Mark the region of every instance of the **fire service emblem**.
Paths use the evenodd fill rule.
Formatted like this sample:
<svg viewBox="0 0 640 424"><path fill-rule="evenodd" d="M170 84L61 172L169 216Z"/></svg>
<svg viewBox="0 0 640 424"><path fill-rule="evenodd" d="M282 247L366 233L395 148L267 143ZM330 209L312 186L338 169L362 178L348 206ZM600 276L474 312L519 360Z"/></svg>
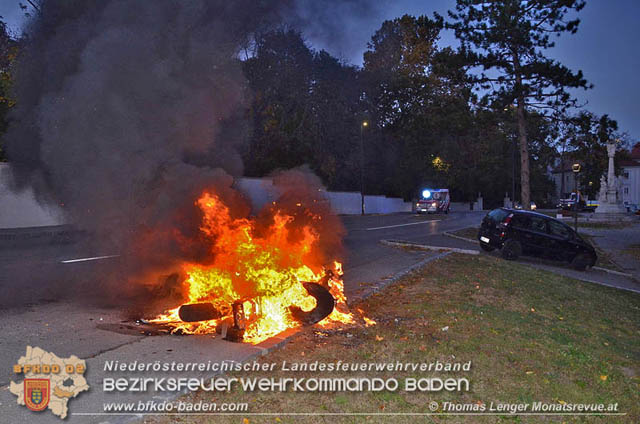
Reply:
<svg viewBox="0 0 640 424"><path fill-rule="evenodd" d="M24 398L26 406L33 411L41 411L47 408L50 398L50 379L32 379L26 378L24 381Z"/></svg>
<svg viewBox="0 0 640 424"><path fill-rule="evenodd" d="M47 352L38 347L27 346L25 355L21 357L13 366L13 371L16 376L22 374L25 378L20 382L11 381L9 391L17 397L17 404L25 406L32 411L42 411L47 409L60 418L65 419L68 414L68 404L71 399L75 398L82 392L89 390L89 386L84 376L86 369L86 362L73 355L65 358L61 358L51 352Z"/></svg>

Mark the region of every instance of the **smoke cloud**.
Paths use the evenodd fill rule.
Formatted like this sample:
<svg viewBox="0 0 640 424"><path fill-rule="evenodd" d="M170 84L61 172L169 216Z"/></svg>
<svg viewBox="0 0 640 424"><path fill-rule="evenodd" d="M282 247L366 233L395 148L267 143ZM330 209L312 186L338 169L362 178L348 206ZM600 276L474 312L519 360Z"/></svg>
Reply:
<svg viewBox="0 0 640 424"><path fill-rule="evenodd" d="M18 100L5 141L16 189L32 186L40 200L60 203L73 225L88 231L104 253L121 253L118 267L100 270L109 292L117 286L119 295L135 296L147 282L159 297L171 295L173 286L180 277L175 275L176 265L184 260L206 262L211 259L198 228L202 218L193 202L204 188L215 187L216 192L239 215L248 214L249 204L232 188L233 176L241 176L243 169L239 149L248 131L244 115L251 93L247 92L238 55L253 34L287 20L302 27L308 23L316 35L336 34L337 28L320 29L331 20L311 2L236 0L162 0L134 2L122 0L43 1L40 12L25 29L29 39L16 64L15 96ZM281 174L282 185L295 188L288 192L305 194L317 181L302 188ZM324 241L327 252L338 249L340 230ZM356 3L349 0L349 9L335 9L348 12ZM304 181L296 170L297 181Z"/></svg>
<svg viewBox="0 0 640 424"><path fill-rule="evenodd" d="M347 60L356 56L363 48L363 40L358 37L354 37L354 33L360 33L363 27L367 27L371 21L380 22L385 8L391 4L391 0L350 0L332 1L298 0L286 12L287 20L302 30L308 39L321 45L331 53Z"/></svg>

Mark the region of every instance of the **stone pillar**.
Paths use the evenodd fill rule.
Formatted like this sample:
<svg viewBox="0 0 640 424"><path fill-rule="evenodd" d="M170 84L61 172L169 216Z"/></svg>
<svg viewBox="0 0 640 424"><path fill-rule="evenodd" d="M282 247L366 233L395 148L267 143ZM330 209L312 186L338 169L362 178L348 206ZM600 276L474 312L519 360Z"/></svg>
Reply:
<svg viewBox="0 0 640 424"><path fill-rule="evenodd" d="M618 201L618 189L617 178L615 177L614 162L614 158L617 146L615 142L607 142L608 164L608 168L606 186L606 194L605 199L602 199L603 195L602 178L601 181L601 186L599 198L599 205L595 212L598 213L606 213L613 214L626 213L625 209Z"/></svg>
<svg viewBox="0 0 640 424"><path fill-rule="evenodd" d="M607 143L608 163L607 186L608 184L607 190L615 189L615 181L614 158L616 150L616 144L612 143Z"/></svg>

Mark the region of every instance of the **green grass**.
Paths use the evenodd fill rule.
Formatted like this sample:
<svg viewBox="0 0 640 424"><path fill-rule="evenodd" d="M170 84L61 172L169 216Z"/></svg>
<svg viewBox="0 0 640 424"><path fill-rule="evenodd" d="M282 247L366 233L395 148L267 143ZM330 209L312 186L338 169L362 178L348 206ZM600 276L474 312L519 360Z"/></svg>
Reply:
<svg viewBox="0 0 640 424"><path fill-rule="evenodd" d="M339 377L365 375L371 377L467 377L472 382L469 392L379 392L349 393L251 392L215 393L199 392L182 398L189 401L248 402L251 412L316 412L349 413L403 412L425 413L429 401L467 403L489 402L618 403L625 417L465 417L387 417L377 422L487 423L502 422L637 423L640 414L640 295L581 282L492 257L451 255L425 267L358 305L378 324L372 327L354 326L323 330L316 327L307 327L283 348L259 359L267 364L285 361L356 362L473 362L469 373L336 373L332 374L275 372L262 374L239 373L235 377ZM376 422L374 416L324 417L293 416L247 417L147 417L144 422L163 423L264 422L308 423L325 422Z"/></svg>
<svg viewBox="0 0 640 424"><path fill-rule="evenodd" d="M477 239L478 231L478 227L469 227L463 229L452 232L450 233L458 236L463 237L476 241Z"/></svg>

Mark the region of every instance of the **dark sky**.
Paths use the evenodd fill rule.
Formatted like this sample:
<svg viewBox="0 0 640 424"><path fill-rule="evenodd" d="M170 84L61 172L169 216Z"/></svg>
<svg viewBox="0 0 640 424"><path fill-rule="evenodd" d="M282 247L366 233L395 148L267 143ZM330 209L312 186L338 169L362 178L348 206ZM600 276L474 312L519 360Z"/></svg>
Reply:
<svg viewBox="0 0 640 424"><path fill-rule="evenodd" d="M584 108L599 115L606 114L617 120L621 131L627 131L634 141L640 139L640 41L640 0L587 0L587 5L577 14L581 21L578 32L574 35L564 34L556 40L556 47L546 52L549 56L575 71L581 69L588 81L594 84L594 88L588 91L576 90L574 94L582 102L589 102ZM431 16L435 11L446 17L447 10L455 8L455 0L380 0L373 3L385 3L389 5L378 9L378 18L367 21L357 20L349 29L351 43L342 50L331 47L330 51L345 58L352 63L362 65L362 55L371 36L380 26L381 21L401 16L405 14ZM443 33L440 45L458 45L451 31ZM319 42L315 47L322 47Z"/></svg>
<svg viewBox="0 0 640 424"><path fill-rule="evenodd" d="M619 122L621 131L626 131L634 139L640 139L640 114L637 107L640 96L640 87L637 76L640 69L640 0L587 0L587 5L579 14L582 23L576 35L565 34L558 40L555 48L549 51L548 55L574 70L581 69L588 81L594 84L594 89L587 91L579 90L574 94L582 101L587 101L586 109L598 114L608 114ZM353 8L347 9L354 15L335 17L345 32L341 36L331 37L332 43L328 44L310 34L307 39L316 48L325 48L333 54L358 65L362 65L362 55L371 36L380 26L383 20L398 17L404 14L419 15L424 14L431 15L435 10L443 15L455 6L455 0L371 0L369 9L355 14ZM23 14L18 5L19 0L0 0L0 14L16 32L19 28ZM456 45L454 35L448 32L443 34L440 45ZM341 31L334 25L331 31ZM344 14L344 9L338 13Z"/></svg>

